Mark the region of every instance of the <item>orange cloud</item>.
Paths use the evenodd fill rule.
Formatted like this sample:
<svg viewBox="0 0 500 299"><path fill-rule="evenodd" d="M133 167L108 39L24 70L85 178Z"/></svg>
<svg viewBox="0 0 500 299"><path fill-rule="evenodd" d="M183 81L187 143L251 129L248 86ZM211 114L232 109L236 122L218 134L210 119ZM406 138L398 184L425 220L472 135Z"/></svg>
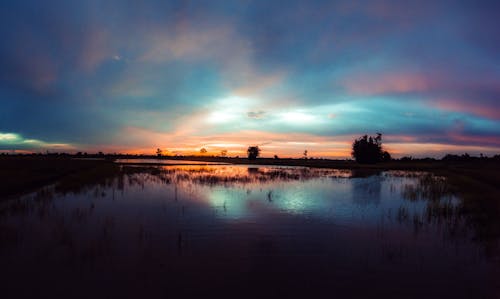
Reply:
<svg viewBox="0 0 500 299"><path fill-rule="evenodd" d="M206 136L185 135L178 132L168 133L159 132L137 127L127 127L113 140L116 146L106 148L107 151L116 152L152 154L158 147L171 153L186 154L198 154L201 147L208 149L208 154L218 155L222 149L228 150L228 155L232 156L239 155L245 155L248 146L257 145L261 148L263 157L271 157L275 155L291 157L301 157L304 150L307 149L310 157L327 157L346 158L350 156L350 148L352 136L327 137L304 134L274 133L248 130L244 131L225 133ZM121 140L122 136L127 136L125 141Z"/></svg>

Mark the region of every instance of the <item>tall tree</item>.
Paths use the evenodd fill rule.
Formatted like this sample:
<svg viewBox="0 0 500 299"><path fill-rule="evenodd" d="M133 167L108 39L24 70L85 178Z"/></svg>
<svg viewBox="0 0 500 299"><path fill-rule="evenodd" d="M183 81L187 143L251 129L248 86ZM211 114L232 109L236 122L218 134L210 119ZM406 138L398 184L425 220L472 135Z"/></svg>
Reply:
<svg viewBox="0 0 500 299"><path fill-rule="evenodd" d="M261 151L258 146L251 146L247 148L248 159L250 160L254 160L260 155L260 151Z"/></svg>
<svg viewBox="0 0 500 299"><path fill-rule="evenodd" d="M387 161L391 159L390 154L382 149L382 134L378 132L376 136L371 136L365 135L357 139L353 142L352 149L352 155L358 163L369 164L376 163L382 161Z"/></svg>

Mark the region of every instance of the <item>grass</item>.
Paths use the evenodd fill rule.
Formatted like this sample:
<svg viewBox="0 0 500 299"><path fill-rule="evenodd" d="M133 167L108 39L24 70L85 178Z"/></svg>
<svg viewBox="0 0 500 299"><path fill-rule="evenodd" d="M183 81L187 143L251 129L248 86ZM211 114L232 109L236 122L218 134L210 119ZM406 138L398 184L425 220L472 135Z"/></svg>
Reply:
<svg viewBox="0 0 500 299"><path fill-rule="evenodd" d="M5 156L0 158L0 199L4 199L34 190L45 185L61 180L73 181L74 184L81 184L89 180L94 180L99 177L103 177L119 170L119 166L110 161L102 160L81 160L64 157L27 157Z"/></svg>

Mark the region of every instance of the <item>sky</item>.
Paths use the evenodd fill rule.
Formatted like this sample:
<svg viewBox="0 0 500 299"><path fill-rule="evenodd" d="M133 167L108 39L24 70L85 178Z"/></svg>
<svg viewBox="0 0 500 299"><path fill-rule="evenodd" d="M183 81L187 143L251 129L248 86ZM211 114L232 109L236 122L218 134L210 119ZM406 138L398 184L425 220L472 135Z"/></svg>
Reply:
<svg viewBox="0 0 500 299"><path fill-rule="evenodd" d="M43 1L5 0L0 3L0 152L110 152L154 154L158 147L168 154L193 154L205 147L210 155L226 150L229 156L242 155L248 146L259 145L264 156L300 157L306 148L310 157L349 158L352 141L360 135L382 133L384 146L393 156L440 157L447 153L492 154L500 154L500 1L494 1L216 1L47 0Z"/></svg>

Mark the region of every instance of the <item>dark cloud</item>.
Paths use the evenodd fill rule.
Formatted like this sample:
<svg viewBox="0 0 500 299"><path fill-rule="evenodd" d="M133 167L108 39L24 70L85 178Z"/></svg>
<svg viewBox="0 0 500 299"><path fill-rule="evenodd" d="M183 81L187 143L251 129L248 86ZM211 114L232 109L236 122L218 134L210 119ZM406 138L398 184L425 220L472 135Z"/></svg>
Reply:
<svg viewBox="0 0 500 299"><path fill-rule="evenodd" d="M247 113L247 115L249 118L256 119L260 119L264 118L265 114L265 111L251 111Z"/></svg>

